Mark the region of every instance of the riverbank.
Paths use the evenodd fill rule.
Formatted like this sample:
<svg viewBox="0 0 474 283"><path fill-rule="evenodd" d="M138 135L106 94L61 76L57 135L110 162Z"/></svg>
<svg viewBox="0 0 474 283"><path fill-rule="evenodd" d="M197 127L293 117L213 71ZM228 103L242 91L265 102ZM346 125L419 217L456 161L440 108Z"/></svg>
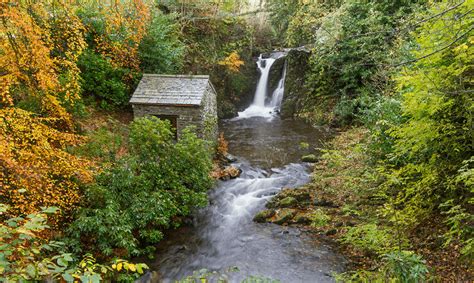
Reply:
<svg viewBox="0 0 474 283"><path fill-rule="evenodd" d="M390 222L395 215L381 215L386 201L379 193L379 186L383 178L375 165L371 164L367 153L367 130L362 127L354 127L343 131L332 139L327 148L322 150L322 155L319 161L315 163L311 182L299 188L282 190L266 204L267 209L255 215L254 222L270 222L282 225L296 225L334 240L341 252L350 262L349 267L352 271L339 278L343 280L367 278L376 279L398 276L391 268L396 264L405 269L399 272L412 272L414 268L428 268L430 279L453 282L458 281L468 282L473 277L467 261L461 257L459 246L454 243L444 246L442 236L446 231L441 217L433 218L409 231L401 231ZM419 259L415 254L422 256Z"/></svg>

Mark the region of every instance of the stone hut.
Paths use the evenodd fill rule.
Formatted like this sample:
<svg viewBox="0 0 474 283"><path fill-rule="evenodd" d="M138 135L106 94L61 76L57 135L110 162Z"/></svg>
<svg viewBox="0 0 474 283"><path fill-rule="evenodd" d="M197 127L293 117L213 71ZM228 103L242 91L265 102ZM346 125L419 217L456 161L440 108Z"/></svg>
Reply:
<svg viewBox="0 0 474 283"><path fill-rule="evenodd" d="M198 136L213 141L217 140L218 131L217 126L217 111L216 92L207 75L168 75L144 74L135 91L130 101L133 108L134 117L155 116L161 119L169 120L176 131L176 138L179 138L183 129L189 126L195 126L197 131Z"/></svg>

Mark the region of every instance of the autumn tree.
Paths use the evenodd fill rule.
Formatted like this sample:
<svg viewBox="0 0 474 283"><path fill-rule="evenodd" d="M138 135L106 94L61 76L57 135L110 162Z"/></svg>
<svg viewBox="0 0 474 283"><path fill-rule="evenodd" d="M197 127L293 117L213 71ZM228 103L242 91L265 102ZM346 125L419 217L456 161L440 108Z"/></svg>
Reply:
<svg viewBox="0 0 474 283"><path fill-rule="evenodd" d="M53 0L49 1L4 1L0 4L1 12L0 60L2 68L2 76L0 80L0 167L0 201L11 205L7 213L11 216L25 215L39 210L44 206L57 206L62 210L52 220L53 224L58 224L69 216L80 200L79 184L91 180L88 162L75 157L66 152L66 147L76 145L81 142L82 138L74 134L71 115L66 111L66 106L74 104L80 97L79 71L75 63L85 46L83 34L84 28L75 14L75 8L66 1Z"/></svg>

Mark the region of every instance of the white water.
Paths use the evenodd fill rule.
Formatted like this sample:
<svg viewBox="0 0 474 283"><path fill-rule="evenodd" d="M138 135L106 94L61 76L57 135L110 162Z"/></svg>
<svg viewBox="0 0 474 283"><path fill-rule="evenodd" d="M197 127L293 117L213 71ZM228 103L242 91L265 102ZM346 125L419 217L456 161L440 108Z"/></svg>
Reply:
<svg viewBox="0 0 474 283"><path fill-rule="evenodd" d="M260 54L257 64L261 74L258 82L257 87L255 94L253 103L249 107L243 111L238 113L237 119L243 118L258 117L262 117L267 118L271 120L275 115L279 109L280 104L283 97L284 89L284 81L286 73L286 66L282 77L279 82L277 89L273 92L271 101L268 106L265 102L268 91L268 85L269 73L272 66L276 59L271 57L267 58L263 58Z"/></svg>
<svg viewBox="0 0 474 283"><path fill-rule="evenodd" d="M280 109L282 100L283 99L285 82L286 76L286 61L285 64L283 68L283 73L281 78L278 84L278 86L274 91L272 95L272 99L270 105L274 108Z"/></svg>
<svg viewBox="0 0 474 283"><path fill-rule="evenodd" d="M333 252L331 247L319 238L293 227L256 223L252 219L257 212L265 208L265 203L275 194L285 187L298 187L310 181L311 175L308 164L298 163L303 153L296 145L303 141L314 142L313 147L319 146L325 139L326 133L301 122L293 120L282 120L276 117L271 122L256 118L222 121L221 127L229 141L229 151L238 156L238 161L233 164L242 170L242 175L235 179L219 182L217 187L209 191L209 206L193 213L194 217L193 224L172 232L157 247L157 260L150 264L151 269L159 271L160 275L158 280L152 282L171 283L204 268L217 272L232 282L241 282L250 275L268 277L285 282L293 283L334 282L331 273L344 271L344 259ZM238 267L238 272L229 271L229 267ZM248 282L269 282L262 279ZM216 277L208 282L218 282ZM150 282L143 279L140 283Z"/></svg>
<svg viewBox="0 0 474 283"><path fill-rule="evenodd" d="M257 65L261 73L261 74L257 87L254 99L253 105L261 107L265 106L265 100L268 90L268 80L269 74L271 67L275 61L275 59L273 58L265 58L267 59L262 58L261 54L258 61L257 60Z"/></svg>

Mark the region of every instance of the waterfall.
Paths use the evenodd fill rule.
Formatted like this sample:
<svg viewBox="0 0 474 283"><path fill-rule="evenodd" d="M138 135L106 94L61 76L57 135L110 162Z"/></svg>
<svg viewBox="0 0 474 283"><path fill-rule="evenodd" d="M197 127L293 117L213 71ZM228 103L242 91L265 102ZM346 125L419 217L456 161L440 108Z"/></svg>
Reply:
<svg viewBox="0 0 474 283"><path fill-rule="evenodd" d="M286 60L283 69L283 73L281 78L276 89L274 91L272 95L272 97L270 105L271 106L274 108L280 109L282 100L283 99L285 82L286 76Z"/></svg>
<svg viewBox="0 0 474 283"><path fill-rule="evenodd" d="M272 65L276 59L272 58L265 58L267 59L262 58L262 55L260 55L257 64L261 74L258 82L256 91L255 93L253 105L260 107L264 107L265 105L265 100L268 90L268 79L270 70Z"/></svg>
<svg viewBox="0 0 474 283"><path fill-rule="evenodd" d="M268 58L263 58L262 54L258 57L257 66L260 71L260 77L257 86L253 102L249 107L242 112L238 112L238 118L262 117L269 118L273 118L280 107L284 91L284 82L286 74L286 61L282 76L278 84L278 86L273 93L269 104L265 103L268 91L268 82L270 70L274 62L279 58L285 54L281 52L271 54L273 55Z"/></svg>

